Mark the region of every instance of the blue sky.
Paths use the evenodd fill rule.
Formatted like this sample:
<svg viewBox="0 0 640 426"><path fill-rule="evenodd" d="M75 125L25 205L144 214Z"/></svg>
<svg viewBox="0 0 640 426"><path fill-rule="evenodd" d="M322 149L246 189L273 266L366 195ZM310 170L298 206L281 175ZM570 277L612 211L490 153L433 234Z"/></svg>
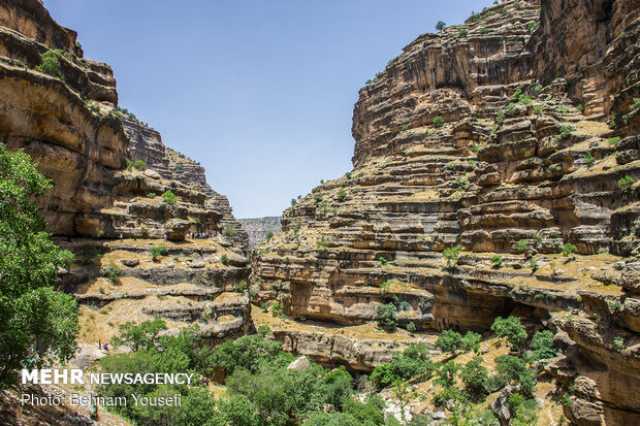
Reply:
<svg viewBox="0 0 640 426"><path fill-rule="evenodd" d="M340 176L351 168L354 141L351 136L352 112L359 88L419 34L432 31L439 19L451 24L463 22L473 10L478 11L493 1L451 0L197 0L182 1L134 0L89 1L84 0L45 0L45 4L59 23L77 31L87 57L109 63L115 70L121 104L162 133L164 142L206 166L208 182L218 191L229 197L237 217L279 215L293 197L308 193L320 180Z"/></svg>

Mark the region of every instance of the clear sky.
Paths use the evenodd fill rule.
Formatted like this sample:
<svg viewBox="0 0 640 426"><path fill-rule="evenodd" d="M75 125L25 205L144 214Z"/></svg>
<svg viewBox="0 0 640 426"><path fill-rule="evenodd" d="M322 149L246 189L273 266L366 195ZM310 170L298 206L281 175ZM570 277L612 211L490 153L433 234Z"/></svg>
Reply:
<svg viewBox="0 0 640 426"><path fill-rule="evenodd" d="M350 169L354 142L351 135L352 112L359 88L406 45L420 34L433 31L437 21L442 20L449 24L462 23L471 13L491 4L491 0L191 0L184 1L155 0L45 0L46 5L59 24L76 30L87 57L109 63L115 70L121 104L162 133L164 142L206 166L208 180L214 189L229 196L236 218L279 215L295 196L308 193L322 179L338 177Z"/></svg>

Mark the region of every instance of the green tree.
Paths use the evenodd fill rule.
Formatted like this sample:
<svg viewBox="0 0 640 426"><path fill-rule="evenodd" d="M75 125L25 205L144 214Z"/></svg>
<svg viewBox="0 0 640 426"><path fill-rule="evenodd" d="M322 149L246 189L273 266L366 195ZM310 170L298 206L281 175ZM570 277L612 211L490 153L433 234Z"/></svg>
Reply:
<svg viewBox="0 0 640 426"><path fill-rule="evenodd" d="M532 396L536 382L536 377L533 371L528 368L526 362L521 358L510 355L503 355L496 358L496 369L499 380L507 384L517 385L520 387L520 391L525 395Z"/></svg>
<svg viewBox="0 0 640 426"><path fill-rule="evenodd" d="M54 77L62 79L63 75L61 70L60 59L62 56L62 50L52 49L54 50L48 50L41 55L41 64L36 67L36 71L44 73Z"/></svg>
<svg viewBox="0 0 640 426"><path fill-rule="evenodd" d="M447 264L447 268L451 269L457 265L459 260L460 254L462 250L462 246L454 246L446 248L443 252L443 255L446 260Z"/></svg>
<svg viewBox="0 0 640 426"><path fill-rule="evenodd" d="M439 335L436 341L436 345L441 351L453 354L459 350L462 346L462 336L457 332L453 330L446 330Z"/></svg>
<svg viewBox="0 0 640 426"><path fill-rule="evenodd" d="M430 377L435 367L428 354L428 350L424 344L411 344L403 353L394 355L391 361L377 366L373 371L370 377L371 381L380 389L387 387L399 381L408 380L416 378L426 378Z"/></svg>
<svg viewBox="0 0 640 426"><path fill-rule="evenodd" d="M552 358L556 356L557 352L554 347L553 340L553 333L549 330L543 330L535 333L531 341L531 345L530 345L532 353L531 358L534 361L542 360Z"/></svg>
<svg viewBox="0 0 640 426"><path fill-rule="evenodd" d="M465 387L465 389L470 398L475 401L482 401L487 394L487 384L489 379L488 370L482 364L482 357L476 356L463 367L460 372L460 377Z"/></svg>
<svg viewBox="0 0 640 426"><path fill-rule="evenodd" d="M175 205L177 202L177 196L170 190L166 190L162 195L163 201L167 204L171 205Z"/></svg>
<svg viewBox="0 0 640 426"><path fill-rule="evenodd" d="M377 320L378 326L384 330L391 332L395 331L397 327L397 309L395 305L390 303L382 304L383 305L378 306L377 313L378 318Z"/></svg>
<svg viewBox="0 0 640 426"><path fill-rule="evenodd" d="M507 318L500 317L496 318L490 329L499 337L505 338L508 342L512 351L517 352L521 350L526 342L528 336L526 330L518 317L510 316Z"/></svg>
<svg viewBox="0 0 640 426"><path fill-rule="evenodd" d="M138 324L131 322L127 322L119 326L119 335L112 339L113 346L128 346L132 351L145 350L149 350L155 347L158 342L160 332L167 329L166 323L161 319L155 319Z"/></svg>
<svg viewBox="0 0 640 426"><path fill-rule="evenodd" d="M437 29L435 30L442 31L445 27L446 29L446 23L443 21L438 21L435 28Z"/></svg>
<svg viewBox="0 0 640 426"><path fill-rule="evenodd" d="M70 252L61 249L53 243L45 230L45 224L38 212L34 199L42 195L52 187L51 182L40 173L31 158L23 152L9 152L4 145L0 145L0 325L0 387L14 383L17 377L15 373L18 368L40 366L54 359L65 361L75 353L75 337L78 331L77 314L77 305L73 297L54 290L58 270L67 267L73 258Z"/></svg>

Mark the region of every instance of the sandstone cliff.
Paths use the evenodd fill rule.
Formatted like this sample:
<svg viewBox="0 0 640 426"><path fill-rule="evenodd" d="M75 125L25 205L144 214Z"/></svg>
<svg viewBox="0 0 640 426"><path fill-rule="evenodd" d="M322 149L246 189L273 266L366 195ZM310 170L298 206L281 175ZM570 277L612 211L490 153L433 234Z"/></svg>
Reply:
<svg viewBox="0 0 640 426"><path fill-rule="evenodd" d="M238 285L248 274L248 262L244 255L248 238L234 218L227 198L214 191L207 183L202 166L165 145L158 133L119 106L115 80L110 66L84 58L75 33L57 24L39 0L0 0L0 141L15 149L23 149L35 159L43 172L56 186L40 204L49 229L63 245L76 253L76 262L61 280L67 291L74 293L82 304L80 343L106 342L123 322L162 316L173 326L180 327L196 322L200 324L202 332L214 339L245 331L249 317L248 300Z"/></svg>
<svg viewBox="0 0 640 426"><path fill-rule="evenodd" d="M251 249L255 248L258 244L270 237L281 230L281 217L264 217L258 218L238 219L246 233L247 232L249 240L249 246Z"/></svg>
<svg viewBox="0 0 640 426"><path fill-rule="evenodd" d="M583 384L565 414L577 424L633 424L640 421L640 353L638 296L640 227L640 71L640 1L523 1L507 0L441 32L420 36L361 90L353 113L354 167L347 175L320 185L283 214L283 232L258 248L252 271L263 301L278 299L292 319L322 321L326 326L363 324L376 320L378 305L396 304L399 322L425 331L451 328L486 330L496 316L514 313L534 324L552 325L570 337L572 348L565 374ZM326 348L317 350L317 359L325 357Z"/></svg>

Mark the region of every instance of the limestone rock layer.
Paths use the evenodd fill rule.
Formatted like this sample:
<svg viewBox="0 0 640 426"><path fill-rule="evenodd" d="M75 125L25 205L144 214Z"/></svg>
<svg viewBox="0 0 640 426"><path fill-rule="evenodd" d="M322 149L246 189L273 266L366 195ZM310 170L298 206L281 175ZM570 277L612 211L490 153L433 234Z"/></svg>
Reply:
<svg viewBox="0 0 640 426"><path fill-rule="evenodd" d="M214 339L245 332L250 314L248 299L237 285L248 276L247 236L233 216L228 199L207 185L203 166L163 144L160 134L119 106L114 74L108 65L84 58L76 33L57 24L39 0L0 0L0 141L13 149L22 149L33 157L44 174L53 181L54 187L40 202L49 230L61 244L76 253L76 261L61 279L65 290L74 293L82 304L80 343L106 342L117 330L118 325L128 321L140 321L158 316L166 319L174 329L197 323L205 335Z"/></svg>
<svg viewBox="0 0 640 426"><path fill-rule="evenodd" d="M258 248L253 263L253 279L261 285L260 299L281 301L290 318L353 326L377 320L380 305L395 304L402 327L412 323L419 331L452 328L486 330L496 316L514 313L529 321L553 326L569 335L580 354L574 361L574 374L593 382L593 391L582 396L608 424L634 424L640 420L640 384L637 291L640 226L640 67L640 1L517 1L507 0L438 33L419 36L360 90L353 116L354 155L352 172L321 184L283 213L283 232ZM576 422L580 413L568 413Z"/></svg>

